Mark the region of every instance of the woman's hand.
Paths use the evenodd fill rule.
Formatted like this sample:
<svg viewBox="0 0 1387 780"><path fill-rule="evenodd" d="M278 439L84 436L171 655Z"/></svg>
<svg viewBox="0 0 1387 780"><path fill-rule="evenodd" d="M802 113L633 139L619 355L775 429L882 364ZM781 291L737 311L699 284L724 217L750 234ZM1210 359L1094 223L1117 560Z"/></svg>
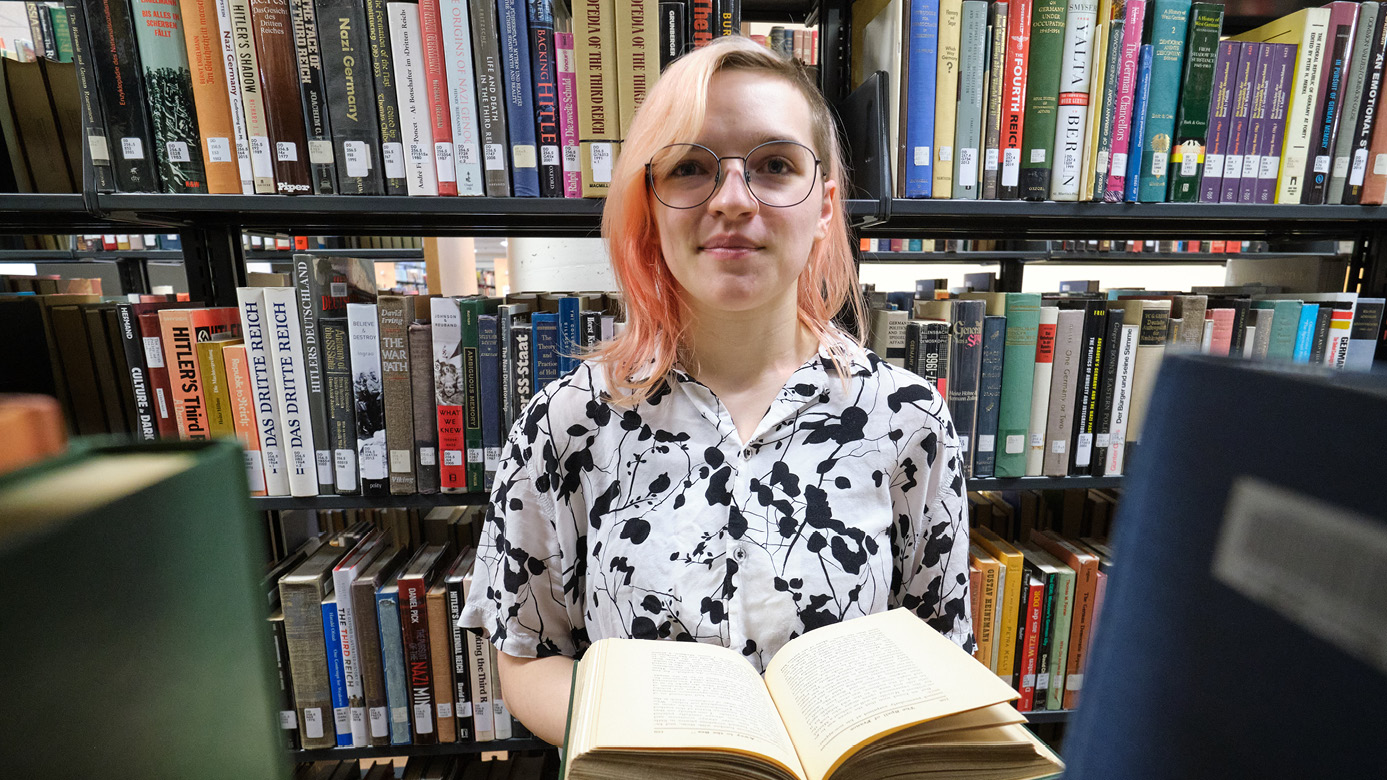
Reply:
<svg viewBox="0 0 1387 780"><path fill-rule="evenodd" d="M570 700L574 659L562 656L554 656L543 658L519 658L498 650L500 682L504 699L510 712L538 737L556 746L563 746Z"/></svg>

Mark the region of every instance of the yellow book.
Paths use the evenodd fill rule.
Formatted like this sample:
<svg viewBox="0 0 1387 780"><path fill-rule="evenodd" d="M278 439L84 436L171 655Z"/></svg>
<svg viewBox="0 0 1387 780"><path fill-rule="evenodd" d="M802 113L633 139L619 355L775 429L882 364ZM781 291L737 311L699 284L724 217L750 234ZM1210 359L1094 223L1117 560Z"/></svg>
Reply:
<svg viewBox="0 0 1387 780"><path fill-rule="evenodd" d="M619 134L617 138L622 141L629 132L634 115L657 80L660 73L657 42L659 38L657 4L654 0L616 0L616 61L618 69Z"/></svg>
<svg viewBox="0 0 1387 780"><path fill-rule="evenodd" d="M954 144L956 125L959 57L961 28L962 0L940 0L936 87L935 124L932 199L947 199L952 197Z"/></svg>
<svg viewBox="0 0 1387 780"><path fill-rule="evenodd" d="M997 669L998 656L1001 643L997 641L996 630L999 614L998 586L1002 568L1000 562L975 542L970 547L970 559L973 565L977 567L981 575L982 585L979 614L973 615L973 624L977 650L975 656L995 673Z"/></svg>
<svg viewBox="0 0 1387 780"><path fill-rule="evenodd" d="M231 404L230 393L223 355L223 348L229 344L241 342L226 339L197 343L196 348L203 384L204 403L210 436L235 436L235 415Z"/></svg>
<svg viewBox="0 0 1387 780"><path fill-rule="evenodd" d="M1297 45L1295 76L1286 115L1286 125L1277 183L1276 203L1300 204L1310 147L1315 140L1315 111L1320 79L1320 69L1327 37L1331 12L1328 8L1309 8L1298 11L1243 34L1232 36L1230 40L1250 42L1288 43Z"/></svg>
<svg viewBox="0 0 1387 780"><path fill-rule="evenodd" d="M620 136L620 115L616 69L617 57L615 37L615 0L576 0L572 10L579 113L579 152L583 197L606 197L611 180Z"/></svg>
<svg viewBox="0 0 1387 780"><path fill-rule="evenodd" d="M1011 681L1014 671L1014 652L1006 652L1008 648L1014 651L1018 627L1023 579L1023 557L1017 549L988 528L973 528L971 539L998 560L1005 569L1002 611L1002 618L998 635L1003 651L999 653L997 674L1003 681Z"/></svg>
<svg viewBox="0 0 1387 780"><path fill-rule="evenodd" d="M1096 157L1099 133L1101 127L1106 64L1106 54L1108 46L1109 23L1105 20L1100 22L1095 30L1093 58L1093 70L1090 82L1089 105L1085 128L1085 142L1082 162L1079 201L1088 201L1092 199L1096 172Z"/></svg>

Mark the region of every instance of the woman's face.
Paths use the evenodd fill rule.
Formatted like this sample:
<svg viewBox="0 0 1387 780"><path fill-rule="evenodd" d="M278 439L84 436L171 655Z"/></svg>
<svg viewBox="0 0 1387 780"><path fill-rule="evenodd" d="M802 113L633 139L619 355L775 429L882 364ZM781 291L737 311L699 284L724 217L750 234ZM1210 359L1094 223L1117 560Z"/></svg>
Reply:
<svg viewBox="0 0 1387 780"><path fill-rule="evenodd" d="M748 191L741 159L723 162L723 178L715 194L700 206L686 209L670 208L652 197L655 219L666 264L696 310L708 312L745 312L795 306L797 281L815 241L826 237L833 214L832 196L837 183L816 176L808 197L798 205L780 208L763 205ZM732 70L716 73L710 81L706 117L701 134L689 141L708 148L721 157L742 157L758 145L775 140L795 141L814 149L810 109L804 97L786 80L757 72Z"/></svg>

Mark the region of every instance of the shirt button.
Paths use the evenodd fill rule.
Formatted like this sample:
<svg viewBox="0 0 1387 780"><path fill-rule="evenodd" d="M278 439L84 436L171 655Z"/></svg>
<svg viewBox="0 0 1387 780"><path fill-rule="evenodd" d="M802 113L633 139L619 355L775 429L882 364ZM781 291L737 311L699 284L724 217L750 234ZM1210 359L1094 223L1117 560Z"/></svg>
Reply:
<svg viewBox="0 0 1387 780"><path fill-rule="evenodd" d="M740 562L745 560L746 554L745 550L739 547L734 551L733 555L734 559Z"/></svg>

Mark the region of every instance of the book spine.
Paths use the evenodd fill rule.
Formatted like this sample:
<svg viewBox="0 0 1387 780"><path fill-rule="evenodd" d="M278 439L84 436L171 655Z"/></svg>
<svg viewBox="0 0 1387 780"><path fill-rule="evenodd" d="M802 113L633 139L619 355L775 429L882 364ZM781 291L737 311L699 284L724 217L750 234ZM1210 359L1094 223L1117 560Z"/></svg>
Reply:
<svg viewBox="0 0 1387 780"><path fill-rule="evenodd" d="M498 38L502 51L501 64L509 141L513 196L522 197L538 197L540 192L533 88L527 11L523 0L498 0Z"/></svg>
<svg viewBox="0 0 1387 780"><path fill-rule="evenodd" d="M982 357L978 399L976 447L973 474L978 477L988 477L994 473L996 463L998 423L999 419L1003 373L1004 348L1007 325L1007 317L988 316L984 318L982 341Z"/></svg>
<svg viewBox="0 0 1387 780"><path fill-rule="evenodd" d="M1098 5L1096 0L1068 0L1059 77L1053 145L1053 167L1049 195L1054 201L1077 201L1081 184L1083 149L1089 109L1089 97L1093 58L1094 34Z"/></svg>
<svg viewBox="0 0 1387 780"><path fill-rule="evenodd" d="M1382 325L1387 301L1381 298L1359 298L1355 307L1347 353L1342 367L1350 370L1363 371L1371 371L1373 363L1375 348L1382 330Z"/></svg>
<svg viewBox="0 0 1387 780"><path fill-rule="evenodd" d="M1068 476L1073 421L1081 376L1081 346L1084 318L1084 312L1080 310L1061 310L1057 319L1054 354L1046 427L1046 440L1042 473L1046 476Z"/></svg>
<svg viewBox="0 0 1387 780"><path fill-rule="evenodd" d="M322 601L321 613L328 671L328 676L336 743L340 747L352 747L353 741L349 701L345 681L343 650L340 634L340 623L335 598Z"/></svg>
<svg viewBox="0 0 1387 780"><path fill-rule="evenodd" d="M429 593L427 599L431 671L435 704L436 726L439 742L458 742L459 736L454 704L454 685L451 673L452 660L451 637L446 590L435 586Z"/></svg>
<svg viewBox="0 0 1387 780"><path fill-rule="evenodd" d="M450 659L453 685L454 708L458 740L465 742L472 741L475 734L472 709L470 676L467 664L469 639L473 634L460 628L459 623L464 598L461 579L450 577L447 583L448 624L450 633Z"/></svg>
<svg viewBox="0 0 1387 780"><path fill-rule="evenodd" d="M375 597L376 593L374 582L358 578L352 582L348 591L352 609L353 646L358 648L358 663L361 691L361 706L365 713L367 744L372 747L384 747L390 744L388 707L384 679L384 668Z"/></svg>
<svg viewBox="0 0 1387 780"><path fill-rule="evenodd" d="M253 79L254 95L247 95L247 77L258 73L254 60L254 40L239 40L238 33L243 30L250 34L248 3L235 4L230 0L215 0L220 38L222 62L226 73L226 84L236 142L236 151L242 194L268 194L274 192L273 173L266 156L263 177L256 167L251 138L251 112L253 108L263 130L263 104L258 93L258 75ZM249 51L249 67L242 69L242 49Z"/></svg>
<svg viewBox="0 0 1387 780"><path fill-rule="evenodd" d="M144 347L138 326L138 321L132 304L123 303L116 306L119 328L119 338L129 372L127 379L130 384L135 402L134 432L140 441L153 441L160 438L145 367Z"/></svg>
<svg viewBox="0 0 1387 780"><path fill-rule="evenodd" d="M395 85L401 141L405 157L407 194L433 196L439 194L429 110L425 68L421 50L420 11L417 2L391 2L387 5L390 46L397 79Z"/></svg>
<svg viewBox="0 0 1387 780"><path fill-rule="evenodd" d="M318 485L320 493L330 493L334 487L333 454L329 435L328 402L325 389L325 374L320 331L318 325L319 311L318 296L322 291L315 291L313 281L313 258L306 255L296 255L293 264L293 279L297 295L298 313L308 404L307 411L316 447L314 451Z"/></svg>
<svg viewBox="0 0 1387 780"><path fill-rule="evenodd" d="M267 495L263 462L254 408L255 404L254 390L247 351L245 345L230 345L223 350L234 430L244 449L247 477L253 496Z"/></svg>
<svg viewBox="0 0 1387 780"><path fill-rule="evenodd" d="M961 199L977 199L979 194L984 94L986 84L987 44L987 3L983 0L963 0L960 34L959 85L956 113L955 149L952 165L953 197Z"/></svg>
<svg viewBox="0 0 1387 780"><path fill-rule="evenodd" d="M318 34L318 24L313 0L289 0L289 9L295 48L301 111L305 120L306 143L312 190L314 194L338 194L337 170L328 101L329 97Z"/></svg>
<svg viewBox="0 0 1387 780"><path fill-rule="evenodd" d="M982 352L982 333L984 321L984 306L982 301L955 302L954 309L954 323L951 346L948 392L948 402L967 467L964 472L971 476L976 450L975 438Z"/></svg>
<svg viewBox="0 0 1387 780"><path fill-rule="evenodd" d="M1351 165L1343 199L1343 204L1358 204L1362 202L1364 185L1367 180L1370 159L1381 98L1384 69L1387 69L1387 4L1379 4L1377 24L1368 65L1371 70L1366 79L1362 110L1354 134ZM1387 174L1387 160L1384 160L1384 174Z"/></svg>
<svg viewBox="0 0 1387 780"><path fill-rule="evenodd" d="M34 15L31 21L31 27L34 21L38 21L39 34L35 36L33 43L36 49L40 49L44 59L55 62L59 61L56 37L51 17L48 13L48 8L46 4L34 3L32 12Z"/></svg>
<svg viewBox="0 0 1387 780"><path fill-rule="evenodd" d="M1092 198L1093 184L1096 178L1095 167L1102 112L1106 58L1110 22L1098 23L1094 36L1090 69L1091 73L1081 158L1080 177L1076 200L1088 201Z"/></svg>
<svg viewBox="0 0 1387 780"><path fill-rule="evenodd" d="M487 669L488 683L493 693L492 697L495 735L496 740L508 740L514 736L513 720L504 702L503 696L504 692L499 685L499 665L496 648L488 642L485 646L487 657Z"/></svg>
<svg viewBox="0 0 1387 780"><path fill-rule="evenodd" d="M1006 78L1009 2L996 2L991 4L990 45L987 89L986 130L983 154L982 199L997 199L1000 167L1000 146L1004 85L1010 81Z"/></svg>
<svg viewBox="0 0 1387 780"><path fill-rule="evenodd" d="M220 33L214 0L180 0L185 49L200 141L199 146L206 176L206 191L213 194L240 194L242 189L235 149L235 138L227 89L225 68L221 56Z"/></svg>
<svg viewBox="0 0 1387 780"><path fill-rule="evenodd" d="M574 41L572 32L557 32L556 36L558 109L559 107L561 156L564 197L574 198L581 197L582 182L579 155L577 88L574 58Z"/></svg>
<svg viewBox="0 0 1387 780"><path fill-rule="evenodd" d="M396 85L396 69L391 43L392 26L386 0L365 0L368 47L375 89L376 112L380 130L380 144L385 195L408 195L406 157L401 128L401 120Z"/></svg>
<svg viewBox="0 0 1387 780"><path fill-rule="evenodd" d="M1243 56L1239 64L1236 89L1233 96L1230 118L1228 145L1225 154L1225 161L1220 202L1238 203L1245 154L1247 154L1247 128L1250 115L1251 99L1255 85L1257 70L1264 45L1259 43L1250 43L1245 46Z"/></svg>
<svg viewBox="0 0 1387 780"><path fill-rule="evenodd" d="M500 358L498 320L496 315L483 315L478 318L479 340L479 387L481 410L482 441L484 458L484 490L490 491L494 476L500 461L505 432L501 426L502 383L500 379Z"/></svg>
<svg viewBox="0 0 1387 780"><path fill-rule="evenodd" d="M433 494L439 491L439 466L437 454L438 430L437 410L434 389L434 369L432 349L432 327L431 323L415 322L409 325L409 350L414 458L416 466L416 488L419 493Z"/></svg>
<svg viewBox="0 0 1387 780"><path fill-rule="evenodd" d="M1095 476L1103 476L1110 442L1111 420L1116 388L1117 355L1122 332L1122 320L1123 310L1109 308L1099 363L1101 374L1098 379L1098 398L1094 407L1093 444L1090 473Z"/></svg>
<svg viewBox="0 0 1387 780"><path fill-rule="evenodd" d="M285 435L290 492L295 497L317 495L319 484L312 427L308 409L302 345L295 292L292 288L264 288L264 298L269 330L267 338L274 367L272 373Z"/></svg>
<svg viewBox="0 0 1387 780"><path fill-rule="evenodd" d="M94 177L93 184L97 192L112 192L116 187L110 152L110 144L106 132L101 103L98 97L97 77L94 71L94 58L87 32L89 28L81 0L65 0L65 6L71 20L73 56L75 64L83 123L82 136L87 155L91 160Z"/></svg>
<svg viewBox="0 0 1387 780"><path fill-rule="evenodd" d="M166 310L160 313L161 339L165 353L165 360L170 369L173 413L178 425L179 438L185 440L204 440L209 437L202 398L202 381L196 358L196 344L189 312L185 310Z"/></svg>
<svg viewBox="0 0 1387 780"><path fill-rule="evenodd" d="M557 352L558 374L563 377L580 363L577 357L579 344L579 312L580 302L578 298L571 296L565 296L559 300L558 323L559 342Z"/></svg>
<svg viewBox="0 0 1387 780"><path fill-rule="evenodd" d="M932 383L940 395L947 399L949 387L949 368L950 356L949 323L943 322L925 323L922 327L920 354L920 375Z"/></svg>
<svg viewBox="0 0 1387 780"><path fill-rule="evenodd" d="M1146 43L1142 48L1139 60L1137 84L1132 107L1132 125L1129 131L1129 147L1131 151L1128 157L1127 173L1124 179L1124 191L1123 200L1136 203L1138 196L1141 165L1141 156L1140 151L1143 145L1146 121L1146 105L1149 97L1151 69L1155 48Z"/></svg>
<svg viewBox="0 0 1387 780"><path fill-rule="evenodd" d="M1032 24L1032 0L1012 0L1008 22L1008 42L1006 55L1000 148L1002 157L998 195L999 199L1017 199L1021 196L1020 178L1023 135L1025 128L1028 81L1028 61Z"/></svg>
<svg viewBox="0 0 1387 780"><path fill-rule="evenodd" d="M455 196L459 194L457 176L451 103L445 56L444 31L439 0L420 0L418 7L420 23L419 50L422 65L424 108L428 115L428 137L432 139L432 157L439 196Z"/></svg>
<svg viewBox="0 0 1387 780"><path fill-rule="evenodd" d="M939 0L938 15L938 43L935 90L934 135L931 197L944 199L953 197L953 161L955 154L959 68L959 50L961 35L962 0Z"/></svg>
<svg viewBox="0 0 1387 780"><path fill-rule="evenodd" d="M1150 92L1146 109L1146 125L1142 147L1138 197L1138 202L1164 202L1169 184L1168 165L1184 71L1185 49L1191 6L1190 0L1156 0L1150 37L1153 43L1153 54Z"/></svg>
<svg viewBox="0 0 1387 780"><path fill-rule="evenodd" d="M610 183L616 152L618 108L614 18L615 8L613 0L580 0L573 6L575 57L578 86L580 165L583 197L605 197ZM695 46L703 46L712 40L712 4L706 0L695 0L693 7Z"/></svg>
<svg viewBox="0 0 1387 780"><path fill-rule="evenodd" d="M287 0L248 0L254 34L256 55L272 154L277 194L306 194L313 191L309 169L305 119L302 112L291 20Z"/></svg>
<svg viewBox="0 0 1387 780"><path fill-rule="evenodd" d="M338 633L349 719L349 732L352 746L365 747L369 745L368 719L365 704L362 669L362 646L357 628L355 611L352 599L352 583L358 572L339 566L333 570L334 586L337 611L336 629Z"/></svg>
<svg viewBox="0 0 1387 780"><path fill-rule="evenodd" d="M435 398L437 406L438 434L438 448L440 459L440 484L443 493L466 492L468 484L465 459L466 453L464 434L465 377L462 360L462 328L461 313L456 300L441 298L433 301L431 309Z"/></svg>
<svg viewBox="0 0 1387 780"><path fill-rule="evenodd" d="M1107 49L1104 56L1104 84L1094 165L1094 183L1090 198L1094 201L1104 201L1106 197L1107 180L1111 165L1112 136L1117 119L1121 80L1121 60L1125 38L1125 18L1114 18L1109 24Z"/></svg>
<svg viewBox="0 0 1387 780"><path fill-rule="evenodd" d="M1222 181L1232 117L1232 107L1237 88L1239 67L1246 44L1234 41L1221 41L1218 46L1209 114L1207 144L1199 187L1199 202L1216 203L1220 201L1222 193Z"/></svg>
<svg viewBox="0 0 1387 780"><path fill-rule="evenodd" d="M1049 401L1054 363L1055 340L1058 317L1058 308L1044 305L1040 310L1038 319L1033 377L1030 401L1030 412L1027 425L1025 476L1042 476L1045 450Z"/></svg>
<svg viewBox="0 0 1387 780"><path fill-rule="evenodd" d="M350 340L347 322L342 317L323 317L318 320L317 327L322 343L326 419L328 430L327 440L332 460L335 490L340 494L356 494L360 492L360 478L357 461L355 408L352 367L350 361Z"/></svg>
<svg viewBox="0 0 1387 780"><path fill-rule="evenodd" d="M267 495L281 496L290 494L288 470L281 432L278 394L275 389L273 356L266 340L265 304L263 290L256 288L239 288L237 292L243 336L247 353L253 389L254 407L262 453Z"/></svg>
<svg viewBox="0 0 1387 780"><path fill-rule="evenodd" d="M1329 11L1325 9L1306 9L1304 31L1299 43L1296 70L1296 77L1287 113L1287 126L1278 179L1276 203L1300 203L1304 184L1304 173L1312 158L1310 147L1313 140L1315 115L1323 56L1327 42Z"/></svg>
<svg viewBox="0 0 1387 780"><path fill-rule="evenodd" d="M282 611L271 617L270 623L274 656L276 664L278 689L277 696L279 727L285 747L290 750L300 749L301 745L300 740L299 719L293 697L290 663L287 638Z"/></svg>
<svg viewBox="0 0 1387 780"><path fill-rule="evenodd" d="M686 6L681 0L665 0L659 3L660 24L660 67L662 71L683 53L688 43L686 32Z"/></svg>
<svg viewBox="0 0 1387 780"><path fill-rule="evenodd" d="M513 419L516 413L515 404L516 398L514 378L516 374L515 355L511 348L513 327L524 327L514 325L514 310L502 307L497 317L497 351L500 416L497 422L500 432L500 441L504 442Z"/></svg>
<svg viewBox="0 0 1387 780"><path fill-rule="evenodd" d="M382 389L379 335L377 323L378 313L376 304L347 303L347 314L355 412L357 458L363 495L389 495L389 472L384 399Z"/></svg>
<svg viewBox="0 0 1387 780"><path fill-rule="evenodd" d="M1290 361L1293 356L1301 305L1301 301L1269 301L1269 306L1274 310L1271 337L1268 349L1267 359Z"/></svg>
<svg viewBox="0 0 1387 780"><path fill-rule="evenodd" d="M338 193L352 195L384 195L385 191L382 173L380 122L378 117L374 82L363 60L370 47L364 5L350 0L318 0L316 16L322 67L327 89L326 100L330 119L332 152L337 163L336 170Z"/></svg>
<svg viewBox="0 0 1387 780"><path fill-rule="evenodd" d="M376 604L389 723L390 741L392 745L409 744L412 738L409 711L409 693L403 647L401 616L397 591L381 589L376 596Z"/></svg>
<svg viewBox="0 0 1387 780"><path fill-rule="evenodd" d="M655 18L656 0L616 0L613 6L615 17L615 33L617 86L616 101L618 117L617 139L619 148L621 140L627 137L636 112L643 103L648 92L658 80L659 72L655 31L649 22ZM733 16L740 17L740 7L734 0L719 0L714 21L717 36L739 34L740 30L732 30Z"/></svg>
<svg viewBox="0 0 1387 780"><path fill-rule="evenodd" d="M904 182L904 196L908 198L929 198L933 193L934 142L937 104L935 94L939 61L940 0L912 0L909 4L909 49L905 55L911 77L903 85L905 137Z"/></svg>
<svg viewBox="0 0 1387 780"><path fill-rule="evenodd" d="M1049 683L1045 705L1048 710L1063 710L1066 690L1068 666L1071 650L1070 633L1076 622L1074 618L1075 573L1065 566L1056 579L1056 591L1054 600L1052 630L1048 637L1050 644L1050 660Z"/></svg>
<svg viewBox="0 0 1387 780"><path fill-rule="evenodd" d="M1372 54L1376 37L1379 6L1377 2L1368 1L1360 6L1352 49L1352 56L1344 92L1343 108L1339 121L1340 126L1336 136L1329 186L1326 202L1334 204L1342 204L1345 187L1350 170L1358 128L1362 118L1369 74L1372 70Z"/></svg>
<svg viewBox="0 0 1387 780"><path fill-rule="evenodd" d="M1319 308L1313 334L1311 350L1309 360L1311 364L1318 365L1324 362L1328 341L1329 332L1335 310L1326 304L1322 304Z"/></svg>
<svg viewBox="0 0 1387 780"><path fill-rule="evenodd" d="M508 197L511 193L510 159L506 152L509 143L507 128L505 91L502 76L501 54L498 45L498 18L495 0L469 0L473 35L473 48L478 97L478 107L483 155L485 187L487 197Z"/></svg>
<svg viewBox="0 0 1387 780"><path fill-rule="evenodd" d="M1044 610L1044 596L1045 588L1038 578L1032 577L1028 585L1024 585L1025 599L1022 606L1022 612L1025 628L1024 632L1018 632L1020 680L1019 691L1021 695L1016 708L1022 712L1032 711L1035 707L1036 697L1036 684L1038 675L1040 639Z"/></svg>
<svg viewBox="0 0 1387 780"><path fill-rule="evenodd" d="M429 626L426 618L427 598L427 584L423 578L401 576L398 581L399 593L399 621L403 637L403 647L414 745L437 744L439 740L434 724L434 702L433 677L430 659Z"/></svg>
<svg viewBox="0 0 1387 780"><path fill-rule="evenodd" d="M692 44L694 48L700 48L710 43L714 35L714 25L713 0L693 0L691 14Z"/></svg>
<svg viewBox="0 0 1387 780"><path fill-rule="evenodd" d="M458 196L484 196L486 192L483 175L476 79L473 53L471 13L467 0L440 0L444 56L448 90L448 101L454 145L455 176Z"/></svg>
<svg viewBox="0 0 1387 780"><path fill-rule="evenodd" d="M539 155L540 194L544 197L563 197L563 169L557 74L557 54L551 0L527 0L532 72L532 83L535 112L536 137Z"/></svg>
<svg viewBox="0 0 1387 780"><path fill-rule="evenodd" d="M1345 309L1337 309L1332 312L1328 336L1328 344L1324 357L1324 364L1333 368L1344 368L1346 363L1353 321L1353 311Z"/></svg>
<svg viewBox="0 0 1387 780"><path fill-rule="evenodd" d="M1129 443L1139 441L1143 419L1154 385L1157 371L1164 354L1169 326L1169 305L1165 302L1149 302L1142 308L1137 310L1140 322L1130 398L1126 439ZM1129 309L1128 320L1132 318Z"/></svg>
<svg viewBox="0 0 1387 780"><path fill-rule="evenodd" d="M182 17L177 5L155 0L132 0L132 15L142 70L145 98L154 109L150 111L156 168L163 191L167 193L203 193L207 192L200 134L198 129L191 74L183 38Z"/></svg>
<svg viewBox="0 0 1387 780"><path fill-rule="evenodd" d="M1144 24L1145 0L1130 0L1126 3L1121 54L1118 66L1118 82L1107 183L1103 198L1107 202L1121 202L1124 197L1130 139L1130 131L1133 121L1133 104L1135 99Z"/></svg>
<svg viewBox="0 0 1387 780"><path fill-rule="evenodd" d="M534 388L534 367L533 332L531 324L521 320L511 330L511 340L508 347L512 354L513 375L514 409L515 416L506 420L507 427L513 426L528 405L532 397Z"/></svg>
<svg viewBox="0 0 1387 780"><path fill-rule="evenodd" d="M1358 3L1335 2L1328 4L1331 14L1320 72L1320 80L1308 157L1304 173L1305 186L1301 202L1313 205L1326 203L1333 153L1339 125L1358 12Z"/></svg>
<svg viewBox="0 0 1387 780"><path fill-rule="evenodd" d="M1204 159L1208 140L1211 96L1217 66L1219 42L1223 18L1223 6L1210 3L1193 3L1188 42L1177 119L1175 126L1173 151L1171 157L1170 202L1197 202L1199 194L1199 172Z"/></svg>
<svg viewBox="0 0 1387 780"><path fill-rule="evenodd" d="M329 718L329 711L334 709L334 688L330 679L330 663L327 641L335 632L324 632L324 603L314 584L280 585L280 589L295 705L298 713L300 738L305 749L331 747L339 744L335 726L335 712Z"/></svg>
<svg viewBox="0 0 1387 780"><path fill-rule="evenodd" d="M1070 456L1069 475L1090 475L1091 469L1095 424L1094 419L1098 403L1099 382L1102 369L1101 360L1107 329L1107 310L1103 305L1089 307L1086 314L1080 349L1079 377L1080 383L1076 393L1076 405L1072 438L1074 445Z"/></svg>
<svg viewBox="0 0 1387 780"><path fill-rule="evenodd" d="M204 409L209 434L209 438L234 435L234 423L231 418L230 397L226 384L225 363L221 352L224 344L217 342L199 342L196 346L196 354L203 383L205 404ZM109 412L108 417L115 419Z"/></svg>
<svg viewBox="0 0 1387 780"><path fill-rule="evenodd" d="M1302 305L1297 330L1294 350L1292 360L1297 363L1306 363L1310 362L1316 324L1320 305L1307 303Z"/></svg>
<svg viewBox="0 0 1387 780"><path fill-rule="evenodd" d="M542 391L547 384L558 379L559 375L558 357L559 341L559 330L557 316L551 313L537 313L532 316L532 339L533 391L537 393Z"/></svg>
<svg viewBox="0 0 1387 780"><path fill-rule="evenodd" d="M1028 200L1045 200L1049 195L1053 163L1052 148L1055 137L1056 113L1064 51L1066 0L1036 0L1030 30L1030 52L1026 90L1026 112L1021 164L1021 196Z"/></svg>
<svg viewBox="0 0 1387 780"><path fill-rule="evenodd" d="M1033 709L1042 710L1047 709L1047 703L1053 683L1052 674L1055 655L1052 640L1058 609L1058 574L1037 569L1045 584L1044 594L1042 598L1043 607L1037 641L1038 641L1035 691Z"/></svg>
<svg viewBox="0 0 1387 780"><path fill-rule="evenodd" d="M1273 89L1272 82L1274 74L1274 54L1271 48L1272 44L1267 44L1258 62L1250 97L1248 122L1241 175L1236 202L1247 203L1256 203L1256 194L1259 184L1259 175L1262 160L1267 150L1270 127L1270 101Z"/></svg>
<svg viewBox="0 0 1387 780"><path fill-rule="evenodd" d="M484 490L485 461L481 425L481 412L479 358L480 337L479 328L479 317L483 309L483 303L476 299L465 299L460 304L461 316L460 347L463 371L461 378L463 385L463 435L466 463L466 483L468 491L477 492Z"/></svg>
<svg viewBox="0 0 1387 780"><path fill-rule="evenodd" d="M155 192L161 187L154 163L153 136L145 110L146 102L139 58L136 50L134 22L129 5L121 0L83 0L83 10L92 51L92 70L105 124L107 141L113 148L109 157L113 165L115 182L118 189L125 192Z"/></svg>
<svg viewBox="0 0 1387 780"><path fill-rule="evenodd" d="M1109 427L1109 442L1103 476L1118 476L1122 474L1127 440L1126 434L1130 412L1132 381L1135 373L1138 336L1138 325L1122 324L1120 340L1117 348L1113 405Z"/></svg>
<svg viewBox="0 0 1387 780"><path fill-rule="evenodd" d="M1005 344L1001 378L998 438L995 473L999 477L1025 477L1027 448L1027 430L1031 407L1040 315L1040 296L1033 294L1009 293L1007 299Z"/></svg>
<svg viewBox="0 0 1387 780"><path fill-rule="evenodd" d="M408 327L411 320L409 300L402 296L381 296L378 300L379 347L381 367L381 386L384 404L384 419L389 480L389 492L393 495L408 495L416 492L416 484L413 453L415 442L411 385L411 371Z"/></svg>

